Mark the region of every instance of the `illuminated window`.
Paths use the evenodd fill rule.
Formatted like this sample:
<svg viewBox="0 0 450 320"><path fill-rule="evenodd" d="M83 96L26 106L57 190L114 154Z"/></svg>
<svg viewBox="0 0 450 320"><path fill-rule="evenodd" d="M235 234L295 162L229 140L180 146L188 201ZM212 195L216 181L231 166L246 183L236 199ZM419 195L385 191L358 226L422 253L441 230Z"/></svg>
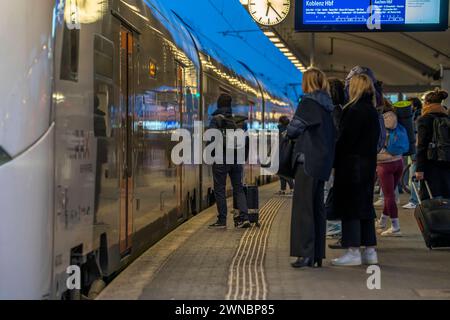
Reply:
<svg viewBox="0 0 450 320"><path fill-rule="evenodd" d="M155 62L151 60L149 62L149 76L150 78L155 79L156 77L157 71L157 67Z"/></svg>

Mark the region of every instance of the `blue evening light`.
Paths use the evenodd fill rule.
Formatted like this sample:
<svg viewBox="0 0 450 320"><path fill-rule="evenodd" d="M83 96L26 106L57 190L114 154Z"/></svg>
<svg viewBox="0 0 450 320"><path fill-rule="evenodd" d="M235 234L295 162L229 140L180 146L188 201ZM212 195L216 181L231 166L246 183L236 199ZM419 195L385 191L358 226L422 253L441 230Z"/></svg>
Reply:
<svg viewBox="0 0 450 320"><path fill-rule="evenodd" d="M297 91L301 91L300 84L303 75L264 34L250 16L239 0L172 0L164 1L164 5L171 9L192 27L214 42L236 60L243 61L256 73L269 81L280 90L288 95L292 101L296 101L298 98L291 84L298 84Z"/></svg>

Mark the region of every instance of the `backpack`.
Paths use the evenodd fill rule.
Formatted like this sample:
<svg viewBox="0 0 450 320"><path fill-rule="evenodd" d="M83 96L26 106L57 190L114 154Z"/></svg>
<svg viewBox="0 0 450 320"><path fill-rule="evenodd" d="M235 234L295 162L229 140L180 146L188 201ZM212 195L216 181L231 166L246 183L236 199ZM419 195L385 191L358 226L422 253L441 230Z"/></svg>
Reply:
<svg viewBox="0 0 450 320"><path fill-rule="evenodd" d="M216 121L218 125L218 129L222 132L223 143L224 149L224 157L228 152L232 152L239 151L244 149L246 160L248 157L248 149L247 151L248 143L248 138L247 136L243 144L239 139L235 139L233 145L234 147L230 149L228 143L228 139L227 130L235 130L233 131L240 130L247 131L247 117L241 116L227 116L220 114L215 116ZM235 159L237 154L240 154L235 152Z"/></svg>
<svg viewBox="0 0 450 320"><path fill-rule="evenodd" d="M393 106L399 122L406 130L408 134L408 138L410 143L409 149L405 156L414 155L416 152L416 140L414 126L414 116L412 104L410 101L401 101L394 104Z"/></svg>
<svg viewBox="0 0 450 320"><path fill-rule="evenodd" d="M433 134L432 141L429 145L428 150L428 159L431 160L443 162L450 162L450 117L436 117L433 122Z"/></svg>
<svg viewBox="0 0 450 320"><path fill-rule="evenodd" d="M403 155L409 151L409 142L407 130L399 123L396 128L392 130L387 128L388 135L386 149L387 152L392 155L395 156Z"/></svg>

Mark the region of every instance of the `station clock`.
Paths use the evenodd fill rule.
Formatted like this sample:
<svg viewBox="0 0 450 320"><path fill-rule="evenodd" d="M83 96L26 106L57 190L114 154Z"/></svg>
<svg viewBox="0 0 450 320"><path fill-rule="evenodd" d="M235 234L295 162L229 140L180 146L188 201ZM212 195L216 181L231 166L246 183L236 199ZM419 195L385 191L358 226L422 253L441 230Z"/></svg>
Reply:
<svg viewBox="0 0 450 320"><path fill-rule="evenodd" d="M278 24L285 20L289 13L291 6L291 0L248 0L248 9L251 15L256 22L262 25L269 26L273 26Z"/></svg>

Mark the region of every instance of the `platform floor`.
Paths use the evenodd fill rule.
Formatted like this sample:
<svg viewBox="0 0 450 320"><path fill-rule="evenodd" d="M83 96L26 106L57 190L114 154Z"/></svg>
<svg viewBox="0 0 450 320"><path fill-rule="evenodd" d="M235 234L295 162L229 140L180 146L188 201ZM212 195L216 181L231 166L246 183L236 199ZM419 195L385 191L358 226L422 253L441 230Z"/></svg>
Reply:
<svg viewBox="0 0 450 320"><path fill-rule="evenodd" d="M242 230L232 228L232 221L229 221L229 228L225 230L212 230L207 227L216 217L216 208L211 208L195 217L170 234L149 250L116 278L100 295L98 299L109 300L121 299L130 300L212 300L235 299L243 300L320 299L450 299L450 250L429 250L425 247L411 210L401 210L400 215L403 237L379 239L379 254L381 273L381 290L369 290L367 286L367 266L355 267L332 267L329 260L342 254L342 250L328 250L324 267L320 269L293 269L290 265L292 259L289 255L290 219L291 198L274 196L278 183L261 188L262 210L262 227ZM408 199L403 195L402 204Z"/></svg>

